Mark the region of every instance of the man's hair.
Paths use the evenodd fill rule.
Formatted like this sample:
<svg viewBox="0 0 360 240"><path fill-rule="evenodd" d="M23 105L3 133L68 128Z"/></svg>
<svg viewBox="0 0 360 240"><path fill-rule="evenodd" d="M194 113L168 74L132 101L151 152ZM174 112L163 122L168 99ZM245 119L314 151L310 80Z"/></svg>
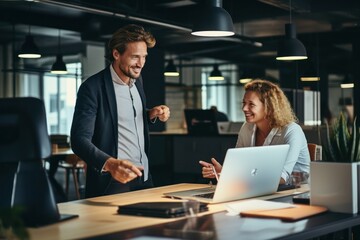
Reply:
<svg viewBox="0 0 360 240"><path fill-rule="evenodd" d="M123 27L119 29L113 34L111 39L109 41L108 45L108 49L106 57L110 62L113 62L114 60L112 52L115 48L122 55L125 51L128 43L135 42L145 42L148 48L151 48L155 46L156 41L152 34L149 32L145 31L145 29L141 26L133 24L131 24Z"/></svg>
<svg viewBox="0 0 360 240"><path fill-rule="evenodd" d="M282 127L292 122L297 122L297 119L286 96L279 86L271 82L266 80L257 79L250 82L245 85L245 91L252 91L257 93L261 102L264 104L266 117L268 120L271 128L276 127Z"/></svg>

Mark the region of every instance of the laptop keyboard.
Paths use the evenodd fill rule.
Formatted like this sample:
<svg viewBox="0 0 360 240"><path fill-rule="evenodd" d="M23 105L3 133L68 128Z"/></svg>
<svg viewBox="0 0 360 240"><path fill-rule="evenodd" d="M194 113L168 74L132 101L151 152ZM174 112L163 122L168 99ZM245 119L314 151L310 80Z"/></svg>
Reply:
<svg viewBox="0 0 360 240"><path fill-rule="evenodd" d="M195 197L207 198L212 199L214 196L214 192L209 192L211 193L196 194L192 195Z"/></svg>

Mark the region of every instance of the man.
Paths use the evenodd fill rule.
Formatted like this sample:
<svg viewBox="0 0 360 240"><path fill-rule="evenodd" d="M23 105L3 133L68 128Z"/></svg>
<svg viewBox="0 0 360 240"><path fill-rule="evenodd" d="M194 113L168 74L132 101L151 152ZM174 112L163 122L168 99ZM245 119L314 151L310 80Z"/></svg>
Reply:
<svg viewBox="0 0 360 240"><path fill-rule="evenodd" d="M141 75L141 71L145 63L148 48L152 48L156 42L155 38L138 25L128 25L116 31L109 42L107 57L111 64L103 70L87 79L79 88L71 130L71 143L74 153L86 162L88 166L86 180L86 197L92 197L148 188L153 186L148 164L149 136L148 122L154 123L157 119L166 122L170 115L169 108L164 105L156 106L150 110L146 109L146 102Z"/></svg>

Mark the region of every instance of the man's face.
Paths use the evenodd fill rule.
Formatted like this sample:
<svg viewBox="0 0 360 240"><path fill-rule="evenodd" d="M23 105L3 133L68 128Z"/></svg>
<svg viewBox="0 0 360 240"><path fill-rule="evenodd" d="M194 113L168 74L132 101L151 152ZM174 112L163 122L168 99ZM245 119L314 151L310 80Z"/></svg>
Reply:
<svg viewBox="0 0 360 240"><path fill-rule="evenodd" d="M141 41L142 42L134 42L128 43L125 51L122 55L117 50L113 50L113 54L114 60L113 66L116 72L121 79L127 84L130 78L135 79L139 77L142 69L145 64L146 59L147 55L147 47L146 43Z"/></svg>

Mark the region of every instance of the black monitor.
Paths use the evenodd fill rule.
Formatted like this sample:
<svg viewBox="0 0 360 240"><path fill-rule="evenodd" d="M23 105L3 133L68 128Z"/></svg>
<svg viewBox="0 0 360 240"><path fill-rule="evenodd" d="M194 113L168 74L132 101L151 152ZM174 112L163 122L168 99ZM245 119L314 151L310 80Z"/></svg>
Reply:
<svg viewBox="0 0 360 240"><path fill-rule="evenodd" d="M216 112L212 110L208 109L207 110L199 109L185 109L184 112L187 126L188 134L193 135L219 135L216 117Z"/></svg>

